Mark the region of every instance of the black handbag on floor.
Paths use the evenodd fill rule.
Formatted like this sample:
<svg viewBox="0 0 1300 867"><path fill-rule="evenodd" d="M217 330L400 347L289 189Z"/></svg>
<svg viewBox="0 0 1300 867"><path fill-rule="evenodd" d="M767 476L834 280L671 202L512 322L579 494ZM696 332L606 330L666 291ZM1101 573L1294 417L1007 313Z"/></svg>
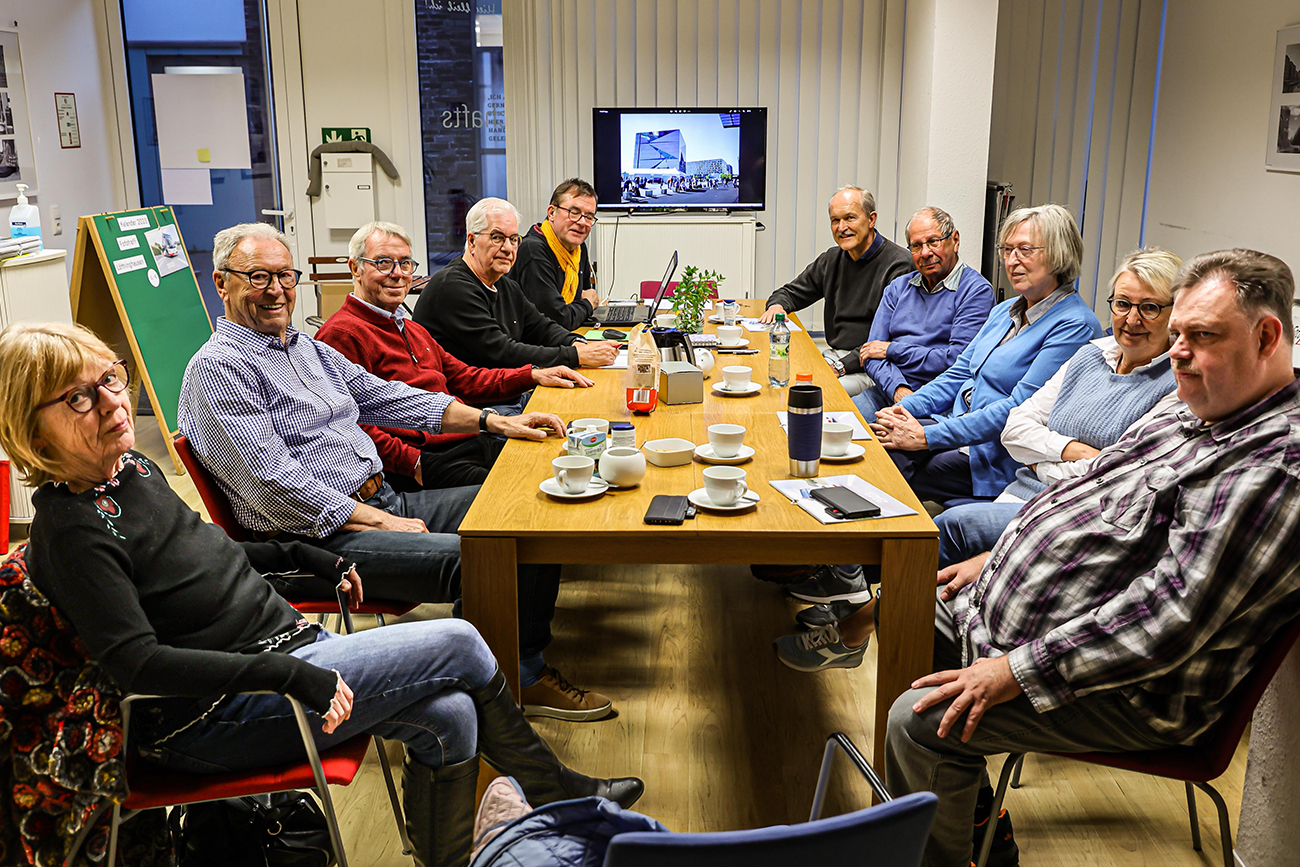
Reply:
<svg viewBox="0 0 1300 867"><path fill-rule="evenodd" d="M174 810L171 819L181 867L228 867L232 865L253 865L269 867L330 867L336 863L325 816L313 798L305 792L291 791L188 805L184 810L184 825L180 823L181 810Z"/></svg>

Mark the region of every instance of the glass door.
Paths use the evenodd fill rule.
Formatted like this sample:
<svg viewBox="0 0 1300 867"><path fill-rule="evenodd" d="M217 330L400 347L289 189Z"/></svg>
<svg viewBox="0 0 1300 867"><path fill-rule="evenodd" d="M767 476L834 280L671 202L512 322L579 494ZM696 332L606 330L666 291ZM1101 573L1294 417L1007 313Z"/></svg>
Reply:
<svg viewBox="0 0 1300 867"><path fill-rule="evenodd" d="M212 241L216 232L235 223L263 221L292 233L292 213L282 209L276 142L265 0L209 0L203 3L176 3L171 0L120 0L141 205L172 205L209 314L215 319L224 309L212 283Z"/></svg>

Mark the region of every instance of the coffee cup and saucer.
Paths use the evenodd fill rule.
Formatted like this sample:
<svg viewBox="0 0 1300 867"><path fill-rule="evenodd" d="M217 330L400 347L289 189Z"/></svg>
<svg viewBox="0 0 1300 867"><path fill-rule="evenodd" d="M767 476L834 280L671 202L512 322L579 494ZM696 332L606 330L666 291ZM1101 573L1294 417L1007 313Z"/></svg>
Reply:
<svg viewBox="0 0 1300 867"><path fill-rule="evenodd" d="M745 366L734 365L722 367L723 382L714 385L714 394L733 396L746 396L758 393L762 388L761 384L751 381L752 368Z"/></svg>
<svg viewBox="0 0 1300 867"><path fill-rule="evenodd" d="M716 335L719 341L720 348L729 349L738 349L748 347L750 342L743 337L744 330L742 326L736 325L720 325L716 330Z"/></svg>
<svg viewBox="0 0 1300 867"><path fill-rule="evenodd" d="M730 424L715 424L708 428L709 442L699 445L694 452L695 456L707 463L725 465L739 464L750 460L756 451L743 443L746 431L742 425Z"/></svg>
<svg viewBox="0 0 1300 867"><path fill-rule="evenodd" d="M865 453L865 447L857 443L852 442L853 426L841 423L824 423L822 430L822 444L821 459L833 462L845 462L860 459Z"/></svg>
<svg viewBox="0 0 1300 867"><path fill-rule="evenodd" d="M586 499L604 494L610 486L599 478L593 478L596 462L590 457L577 455L556 457L552 462L553 477L540 483L539 488L545 494L560 499Z"/></svg>
<svg viewBox="0 0 1300 867"><path fill-rule="evenodd" d="M747 487L745 470L731 466L711 466L703 471L705 486L688 494L688 500L697 507L714 511L732 512L752 508L759 500L759 495Z"/></svg>

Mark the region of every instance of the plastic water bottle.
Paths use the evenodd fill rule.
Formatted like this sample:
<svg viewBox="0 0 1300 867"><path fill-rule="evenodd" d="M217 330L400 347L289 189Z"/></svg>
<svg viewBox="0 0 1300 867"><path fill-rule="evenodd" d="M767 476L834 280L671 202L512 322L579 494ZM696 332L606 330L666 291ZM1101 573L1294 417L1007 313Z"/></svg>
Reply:
<svg viewBox="0 0 1300 867"><path fill-rule="evenodd" d="M14 239L28 237L34 237L38 243L37 251L43 250L39 213L37 207L30 204L25 192L27 185L23 184L17 184L18 195L16 204L10 210L10 237Z"/></svg>
<svg viewBox="0 0 1300 867"><path fill-rule="evenodd" d="M772 387L784 387L788 385L789 379L789 356L790 332L785 320L784 314L778 313L775 317L775 321L769 336L769 382Z"/></svg>

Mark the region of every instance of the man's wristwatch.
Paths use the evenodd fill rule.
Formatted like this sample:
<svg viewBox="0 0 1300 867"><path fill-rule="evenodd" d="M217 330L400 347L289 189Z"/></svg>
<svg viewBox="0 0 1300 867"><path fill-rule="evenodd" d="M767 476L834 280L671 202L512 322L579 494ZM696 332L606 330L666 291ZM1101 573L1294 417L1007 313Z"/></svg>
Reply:
<svg viewBox="0 0 1300 867"><path fill-rule="evenodd" d="M487 420L490 415L495 415L500 414L494 409L490 408L486 408L481 411L479 422L479 429L480 433L488 433Z"/></svg>

